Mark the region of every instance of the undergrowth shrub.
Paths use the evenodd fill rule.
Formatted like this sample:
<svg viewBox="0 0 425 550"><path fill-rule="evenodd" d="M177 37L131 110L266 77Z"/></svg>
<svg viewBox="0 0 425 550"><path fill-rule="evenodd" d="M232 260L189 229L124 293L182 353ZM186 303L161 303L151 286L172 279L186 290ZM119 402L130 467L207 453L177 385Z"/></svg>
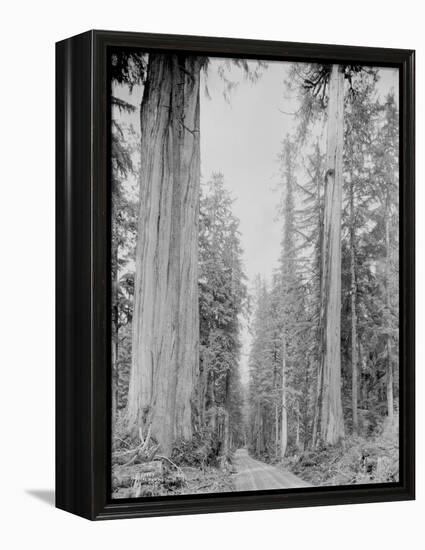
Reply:
<svg viewBox="0 0 425 550"><path fill-rule="evenodd" d="M368 438L352 435L346 439L344 443L332 447L323 446L285 459L285 467L289 468L293 473L316 485L347 485L352 484L397 482L399 466L398 431L398 418L391 422L387 419L376 428L372 436Z"/></svg>

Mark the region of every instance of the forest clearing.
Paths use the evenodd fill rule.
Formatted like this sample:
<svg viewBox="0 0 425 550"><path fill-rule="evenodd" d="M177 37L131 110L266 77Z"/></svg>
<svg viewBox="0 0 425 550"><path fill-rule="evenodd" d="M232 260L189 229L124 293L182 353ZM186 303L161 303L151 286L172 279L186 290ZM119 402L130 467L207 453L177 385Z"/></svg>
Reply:
<svg viewBox="0 0 425 550"><path fill-rule="evenodd" d="M398 75L396 70L352 65L270 62L137 52L115 51L111 57L112 237L111 247L112 435L112 498L125 498L397 482L399 469L398 397L399 393L398 328L399 308L399 144Z"/></svg>

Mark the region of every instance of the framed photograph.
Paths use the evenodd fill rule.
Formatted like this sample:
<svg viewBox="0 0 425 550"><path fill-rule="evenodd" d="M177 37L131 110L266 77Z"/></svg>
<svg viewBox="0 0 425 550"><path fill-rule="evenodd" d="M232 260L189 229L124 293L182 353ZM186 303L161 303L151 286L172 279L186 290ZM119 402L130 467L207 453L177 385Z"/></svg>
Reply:
<svg viewBox="0 0 425 550"><path fill-rule="evenodd" d="M414 51L406 50L116 32L91 31L57 43L57 173L57 357L56 506L89 519L121 518L414 499Z"/></svg>

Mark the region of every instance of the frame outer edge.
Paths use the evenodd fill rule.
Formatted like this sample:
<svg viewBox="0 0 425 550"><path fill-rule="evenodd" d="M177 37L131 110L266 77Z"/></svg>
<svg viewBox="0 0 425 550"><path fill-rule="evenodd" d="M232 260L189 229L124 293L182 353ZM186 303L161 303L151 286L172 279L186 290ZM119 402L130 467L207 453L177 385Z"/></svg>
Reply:
<svg viewBox="0 0 425 550"><path fill-rule="evenodd" d="M93 487L92 443L91 438L92 425L91 366L91 233L90 228L92 212L91 193L91 143L92 139L91 50L92 33L88 32L56 44L56 251L56 474L56 507L86 518L93 518L91 506Z"/></svg>
<svg viewBox="0 0 425 550"><path fill-rule="evenodd" d="M414 268L414 157L414 51L245 40L98 31L90 31L57 44L57 170L56 174L57 196L57 425L57 507L90 519L106 519L236 511L308 506L407 500L414 499ZM248 493L221 495L176 497L159 501L111 502L107 494L108 442L107 379L109 363L107 345L107 274L108 247L106 226L108 213L106 98L106 51L108 45L173 50L211 51L211 55L248 56L252 51L257 58L280 58L302 59L303 55L317 61L364 59L366 64L382 62L382 66L398 66L403 73L400 91L403 95L403 137L406 141L403 157L403 222L401 227L404 244L402 271L409 289L404 306L405 368L404 438L403 449L405 473L402 485L320 488L315 491Z"/></svg>
<svg viewBox="0 0 425 550"><path fill-rule="evenodd" d="M403 68L404 75L401 83L403 98L403 134L404 140L401 148L402 158L402 177L404 185L403 204L402 209L403 223L401 227L402 244L401 273L403 278L400 282L400 292L403 296L403 309L400 313L403 337L402 339L404 348L400 354L404 367L403 373L404 389L403 425L404 439L404 484L410 499L415 499L415 369L415 51L411 50L407 53Z"/></svg>

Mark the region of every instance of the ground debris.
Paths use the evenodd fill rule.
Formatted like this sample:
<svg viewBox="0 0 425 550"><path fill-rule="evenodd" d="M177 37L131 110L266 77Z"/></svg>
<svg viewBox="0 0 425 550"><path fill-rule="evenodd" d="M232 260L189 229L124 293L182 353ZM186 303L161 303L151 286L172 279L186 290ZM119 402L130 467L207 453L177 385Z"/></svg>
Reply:
<svg viewBox="0 0 425 550"><path fill-rule="evenodd" d="M353 435L346 439L344 444L331 447L323 447L313 450L308 450L300 454L285 459L284 466L307 481L319 486L382 483L398 482L399 461L398 442L398 430L387 423L380 427L373 437L369 438Z"/></svg>
<svg viewBox="0 0 425 550"><path fill-rule="evenodd" d="M112 495L113 499L135 498L155 496L183 495L234 491L232 480L232 469L230 465L221 468L216 465L206 465L208 453L202 448L184 448L178 447L171 458L159 454L158 446L150 440L149 432L144 439L141 434L137 441L131 441L125 438L117 438L114 442L114 448L112 456Z"/></svg>
<svg viewBox="0 0 425 550"><path fill-rule="evenodd" d="M207 467L202 469L190 468L185 467L183 469L186 476L186 485L180 494L218 493L225 492L231 492L235 491L232 479L231 471L228 469L224 469L212 467Z"/></svg>
<svg viewBox="0 0 425 550"><path fill-rule="evenodd" d="M186 495L204 493L229 492L234 491L230 470L223 470L212 467L207 467L202 469L191 467L174 468L163 459L147 464L139 464L115 469L113 473L113 498L133 498L153 496Z"/></svg>

